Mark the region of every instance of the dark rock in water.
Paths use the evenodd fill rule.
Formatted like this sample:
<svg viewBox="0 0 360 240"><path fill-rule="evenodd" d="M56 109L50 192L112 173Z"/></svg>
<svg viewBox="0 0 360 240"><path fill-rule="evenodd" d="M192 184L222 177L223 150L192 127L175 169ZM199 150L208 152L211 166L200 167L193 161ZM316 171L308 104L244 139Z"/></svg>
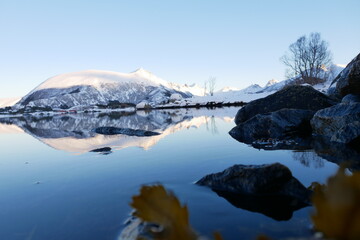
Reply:
<svg viewBox="0 0 360 240"><path fill-rule="evenodd" d="M278 221L286 221L291 219L294 211L298 210L309 205L295 199L291 197L285 196L261 196L243 195L224 192L214 190L219 196L224 198L234 206L238 208L244 209L253 212L257 212L265 215Z"/></svg>
<svg viewBox="0 0 360 240"><path fill-rule="evenodd" d="M160 135L160 133L150 131L134 129L126 128L107 127L99 127L94 130L94 131L99 134L108 135L112 135L121 134L131 136L135 136L142 137L151 136Z"/></svg>
<svg viewBox="0 0 360 240"><path fill-rule="evenodd" d="M275 164L255 165L235 165L221 172L207 175L195 183L196 184L209 187L216 191L226 192L234 194L258 196L282 196L291 197L298 200L298 201L306 204L310 204L310 199L311 191L306 188L296 179L292 175L291 171L285 166L279 163L273 163Z"/></svg>
<svg viewBox="0 0 360 240"><path fill-rule="evenodd" d="M331 141L348 144L354 144L360 137L360 123L359 121L355 121L348 124L340 129L331 137Z"/></svg>
<svg viewBox="0 0 360 240"><path fill-rule="evenodd" d="M236 207L255 212L259 212L277 220L287 220L291 218L293 211L310 205L310 198L312 191L304 187L297 179L293 177L291 171L285 166L279 163L260 165L235 165L221 172L208 175L199 180L196 184L209 187L220 196L223 197Z"/></svg>
<svg viewBox="0 0 360 240"><path fill-rule="evenodd" d="M350 144L358 138L360 137L360 103L352 103L348 104L344 103L341 103L334 106L318 111L314 116L311 121L311 125L315 134L323 136L328 138L332 141L341 143Z"/></svg>
<svg viewBox="0 0 360 240"><path fill-rule="evenodd" d="M113 150L109 147L102 147L104 148L100 148L92 150L89 152L101 153L99 154L107 155L113 152L110 150Z"/></svg>
<svg viewBox="0 0 360 240"><path fill-rule="evenodd" d="M350 94L349 94L344 97L343 98L341 102L341 103L348 104L355 103L359 103L360 101L360 95Z"/></svg>
<svg viewBox="0 0 360 240"><path fill-rule="evenodd" d="M258 114L246 121L239 124L230 131L229 133L231 136L239 141L247 143L251 143L254 141L261 139L269 139L269 138L282 140L283 139L296 136L301 136L306 137L311 135L311 130L310 121L313 116L315 112L310 110L294 109L283 109L270 113L262 114Z"/></svg>
<svg viewBox="0 0 360 240"><path fill-rule="evenodd" d="M352 60L340 74L336 77L332 83L332 85L336 84L336 87L334 93L333 93L335 96L340 98L345 96L348 94L360 94L360 54L359 54Z"/></svg>
<svg viewBox="0 0 360 240"><path fill-rule="evenodd" d="M262 114L277 111L285 108L310 110L315 111L332 106L336 103L335 101L322 93L314 89L310 86L298 86L294 85L285 88L279 91L264 98L253 101L249 103L239 110L235 118L235 122L237 125L248 120L258 114Z"/></svg>

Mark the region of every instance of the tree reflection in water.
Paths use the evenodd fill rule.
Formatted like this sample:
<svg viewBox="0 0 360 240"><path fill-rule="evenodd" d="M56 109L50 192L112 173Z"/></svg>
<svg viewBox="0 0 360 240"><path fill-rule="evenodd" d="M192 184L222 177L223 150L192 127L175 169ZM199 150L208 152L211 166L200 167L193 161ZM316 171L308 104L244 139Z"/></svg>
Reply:
<svg viewBox="0 0 360 240"><path fill-rule="evenodd" d="M302 164L307 167L320 168L324 167L324 159L323 159L317 155L314 151L308 150L310 151L293 151L292 154L293 159L300 162Z"/></svg>

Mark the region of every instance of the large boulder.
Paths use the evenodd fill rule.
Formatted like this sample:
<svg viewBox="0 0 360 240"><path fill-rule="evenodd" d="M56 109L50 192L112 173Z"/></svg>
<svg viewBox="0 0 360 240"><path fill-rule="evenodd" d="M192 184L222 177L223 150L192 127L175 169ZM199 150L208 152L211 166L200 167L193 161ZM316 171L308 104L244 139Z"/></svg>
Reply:
<svg viewBox="0 0 360 240"><path fill-rule="evenodd" d="M312 86L304 86L292 85L294 86L289 86L279 91L264 98L253 101L249 103L238 111L235 118L235 122L237 125L248 120L258 114L262 114L276 111L282 109L286 108L297 109L302 109L316 111L325 108L329 107L335 104L336 102L327 96L311 87Z"/></svg>
<svg viewBox="0 0 360 240"><path fill-rule="evenodd" d="M297 179L293 177L291 171L285 166L279 163L273 163L275 164L253 165L235 165L221 172L207 175L196 182L196 184L209 187L214 190L236 194L262 196L272 196L279 195L293 197L305 203L310 203L309 198L311 191L304 187Z"/></svg>
<svg viewBox="0 0 360 240"><path fill-rule="evenodd" d="M285 166L278 163L273 164L259 165L235 165L221 172L208 175L199 180L196 184L210 187L216 193L227 200L236 207L254 212L258 212L277 220L288 220L292 217L292 213L296 210L310 205L310 198L312 191L306 188L296 179L292 175L291 171Z"/></svg>
<svg viewBox="0 0 360 240"><path fill-rule="evenodd" d="M351 144L358 141L360 137L360 102L350 102L344 101L347 103L341 103L331 107L323 109L317 112L314 116L311 121L311 125L314 133L328 138L332 141L347 144Z"/></svg>
<svg viewBox="0 0 360 240"><path fill-rule="evenodd" d="M261 139L269 139L269 138L281 140L286 138L298 136L304 136L311 135L311 130L310 121L316 111L297 109L282 109L277 111L269 113L263 114L258 114L246 121L239 124L230 131L229 133L231 136L239 141L247 143L251 143L254 141Z"/></svg>
<svg viewBox="0 0 360 240"><path fill-rule="evenodd" d="M332 85L336 84L335 91L332 92L332 94L339 98L343 97L348 94L360 94L360 54L359 54L352 60L340 74L336 77L332 83Z"/></svg>

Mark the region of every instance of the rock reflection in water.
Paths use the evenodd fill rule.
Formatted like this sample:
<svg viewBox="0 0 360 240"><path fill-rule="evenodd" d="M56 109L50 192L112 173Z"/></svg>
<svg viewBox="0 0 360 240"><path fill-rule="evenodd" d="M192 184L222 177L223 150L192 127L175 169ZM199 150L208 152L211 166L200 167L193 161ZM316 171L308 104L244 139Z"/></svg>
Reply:
<svg viewBox="0 0 360 240"><path fill-rule="evenodd" d="M256 165L235 165L226 169L221 172L209 174L200 179L196 184L209 187L220 196L224 198L236 207L250 211L261 213L278 221L291 219L294 211L310 205L310 198L312 191L308 189L303 185L293 176L291 171L285 166L279 163Z"/></svg>
<svg viewBox="0 0 360 240"><path fill-rule="evenodd" d="M296 138L288 140L275 140L277 139L264 140L260 139L249 144L256 149L271 150L292 150L294 159L297 160L307 167L313 164L315 168L320 168L324 166L323 159L335 163L339 165L343 163L347 164L350 170L360 170L360 153L358 146L352 146L340 143L332 142L329 140L322 137L318 137L312 136L312 137L303 139L301 138Z"/></svg>
<svg viewBox="0 0 360 240"><path fill-rule="evenodd" d="M309 205L299 201L291 197L285 196L263 196L245 195L235 194L213 190L215 192L221 197L225 198L227 201L237 208L239 208L253 212L264 214L266 216L278 221L286 221L292 218L294 212Z"/></svg>

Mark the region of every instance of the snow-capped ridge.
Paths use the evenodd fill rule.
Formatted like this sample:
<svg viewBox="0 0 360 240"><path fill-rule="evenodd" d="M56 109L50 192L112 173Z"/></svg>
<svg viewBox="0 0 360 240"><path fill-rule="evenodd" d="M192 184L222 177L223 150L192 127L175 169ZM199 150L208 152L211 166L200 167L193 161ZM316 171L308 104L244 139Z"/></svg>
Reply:
<svg viewBox="0 0 360 240"><path fill-rule="evenodd" d="M269 87L279 82L277 79L273 79L269 80L265 86L266 87L264 88Z"/></svg>
<svg viewBox="0 0 360 240"><path fill-rule="evenodd" d="M259 85L257 84L253 84L241 90L242 92L250 94L248 93L254 93L262 89L263 88Z"/></svg>
<svg viewBox="0 0 360 240"><path fill-rule="evenodd" d="M178 93L185 97L191 97L192 94L173 88L170 83L156 76L143 68L140 68L135 71L130 73L122 73L110 71L98 70L88 70L61 74L50 78L46 80L24 97L19 103L18 107L29 105L40 107L49 106L53 108L64 108L80 106L106 105L111 101L118 101L124 103L129 103L136 104L145 100L151 105L155 105L160 103L164 103L169 100L169 96L174 93Z"/></svg>
<svg viewBox="0 0 360 240"><path fill-rule="evenodd" d="M227 86L223 88L222 88L218 91L216 92L227 92L234 91L238 91L241 89L234 87Z"/></svg>
<svg viewBox="0 0 360 240"><path fill-rule="evenodd" d="M16 104L21 98L22 97L15 97L13 98L1 98L0 101L0 108L9 107L10 107Z"/></svg>
<svg viewBox="0 0 360 240"><path fill-rule="evenodd" d="M92 86L98 89L102 87L104 84L133 82L134 83L145 83L155 86L162 85L166 86L167 82L157 77L150 72L141 68L131 73L122 73L110 71L100 70L87 70L76 72L66 73L54 76L48 79L38 86L32 92L43 89L50 88L66 88L75 86L79 86L83 85Z"/></svg>

